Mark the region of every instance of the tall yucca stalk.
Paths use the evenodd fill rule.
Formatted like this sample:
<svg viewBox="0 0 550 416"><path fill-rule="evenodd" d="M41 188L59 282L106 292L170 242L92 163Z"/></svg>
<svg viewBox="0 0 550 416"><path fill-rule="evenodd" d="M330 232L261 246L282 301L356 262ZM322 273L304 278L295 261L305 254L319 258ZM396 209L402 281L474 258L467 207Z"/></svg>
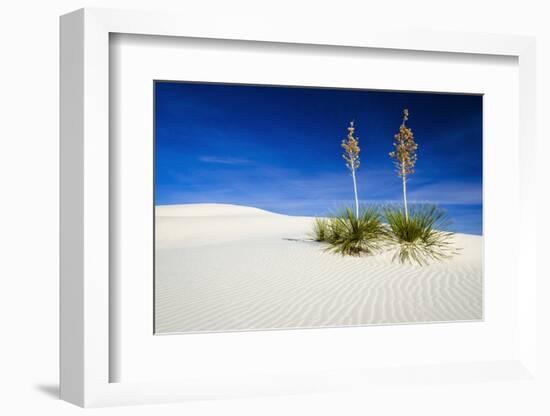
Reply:
<svg viewBox="0 0 550 416"><path fill-rule="evenodd" d="M394 137L395 141L393 144L395 150L389 153L389 156L394 160L397 175L402 178L403 198L405 217L407 222L409 218L408 212L406 190L407 192L407 180L408 176L414 173L414 169L417 159L416 151L418 147L417 143L415 143L413 134L411 129L406 126L409 115L408 109L404 109L402 123L397 134Z"/></svg>
<svg viewBox="0 0 550 416"><path fill-rule="evenodd" d="M351 172L353 181L354 192L355 200L355 211L356 217L359 217L359 206L357 189L356 178L356 172L360 165L359 155L360 151L358 143L358 137L354 137L355 128L354 125L354 121L351 121L348 130L348 134L346 139L342 140L341 146L344 150L343 158L346 162L346 165Z"/></svg>

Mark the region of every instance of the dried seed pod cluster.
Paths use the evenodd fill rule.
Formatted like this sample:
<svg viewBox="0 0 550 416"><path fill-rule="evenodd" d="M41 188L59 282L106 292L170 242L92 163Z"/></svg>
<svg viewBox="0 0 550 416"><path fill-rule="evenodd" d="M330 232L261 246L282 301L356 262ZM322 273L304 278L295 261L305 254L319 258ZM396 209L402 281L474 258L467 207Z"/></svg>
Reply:
<svg viewBox="0 0 550 416"><path fill-rule="evenodd" d="M341 146L344 150L344 154L342 156L346 162L346 166L352 171L357 170L360 165L360 161L359 157L360 149L358 142L359 138L354 136L355 128L352 120L348 128L348 135L346 139L342 140Z"/></svg>
<svg viewBox="0 0 550 416"><path fill-rule="evenodd" d="M406 126L406 122L408 119L409 113L407 109L404 110L403 120L398 132L394 137L395 141L393 144L395 150L389 153L390 158L395 159L396 173L401 177L406 177L414 172L414 170L417 159L416 151L419 145L415 142L412 130Z"/></svg>

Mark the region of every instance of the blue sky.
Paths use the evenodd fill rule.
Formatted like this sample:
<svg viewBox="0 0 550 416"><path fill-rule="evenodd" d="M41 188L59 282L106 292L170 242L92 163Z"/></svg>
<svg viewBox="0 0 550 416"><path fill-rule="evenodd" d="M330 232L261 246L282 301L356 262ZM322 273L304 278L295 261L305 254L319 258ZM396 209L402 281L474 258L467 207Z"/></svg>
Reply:
<svg viewBox="0 0 550 416"><path fill-rule="evenodd" d="M190 83L155 82L155 159L156 169L155 204L220 203L246 205L291 215L322 215L343 205L353 203L353 187L351 177L342 158L341 140L345 138L350 120L354 120L361 149L361 167L357 173L358 193L362 203L400 202L402 197L401 181L396 175L388 154L392 149L393 136L400 126L403 108L409 108L409 124L419 145L416 172L409 178L407 195L410 202L437 203L448 211L453 220L452 230L481 235L482 203L482 97L473 95L440 94L353 90Z"/></svg>

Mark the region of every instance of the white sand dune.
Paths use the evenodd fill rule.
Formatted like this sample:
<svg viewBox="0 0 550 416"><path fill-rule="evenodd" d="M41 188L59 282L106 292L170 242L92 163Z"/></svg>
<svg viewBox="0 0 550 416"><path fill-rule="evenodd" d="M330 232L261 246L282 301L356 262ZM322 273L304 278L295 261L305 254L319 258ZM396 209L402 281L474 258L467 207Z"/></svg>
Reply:
<svg viewBox="0 0 550 416"><path fill-rule="evenodd" d="M326 252L322 244L307 240L313 218L286 216L248 207L215 204L156 206L156 241L155 324L157 333L192 332L347 326L396 323L477 320L482 319L482 237L463 234L455 235L456 246L462 249L461 254L450 260L423 267L393 263L391 252L369 257L346 257Z"/></svg>

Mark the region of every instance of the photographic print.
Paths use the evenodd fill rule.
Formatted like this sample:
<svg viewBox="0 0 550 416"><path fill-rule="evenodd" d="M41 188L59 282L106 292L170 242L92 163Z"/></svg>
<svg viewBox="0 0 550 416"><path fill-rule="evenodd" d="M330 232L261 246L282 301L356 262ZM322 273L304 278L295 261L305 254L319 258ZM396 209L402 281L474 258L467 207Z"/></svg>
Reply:
<svg viewBox="0 0 550 416"><path fill-rule="evenodd" d="M154 81L154 161L155 167L154 316L156 334L313 328L480 320L483 316L483 244L482 227L483 173L482 95L306 87Z"/></svg>

